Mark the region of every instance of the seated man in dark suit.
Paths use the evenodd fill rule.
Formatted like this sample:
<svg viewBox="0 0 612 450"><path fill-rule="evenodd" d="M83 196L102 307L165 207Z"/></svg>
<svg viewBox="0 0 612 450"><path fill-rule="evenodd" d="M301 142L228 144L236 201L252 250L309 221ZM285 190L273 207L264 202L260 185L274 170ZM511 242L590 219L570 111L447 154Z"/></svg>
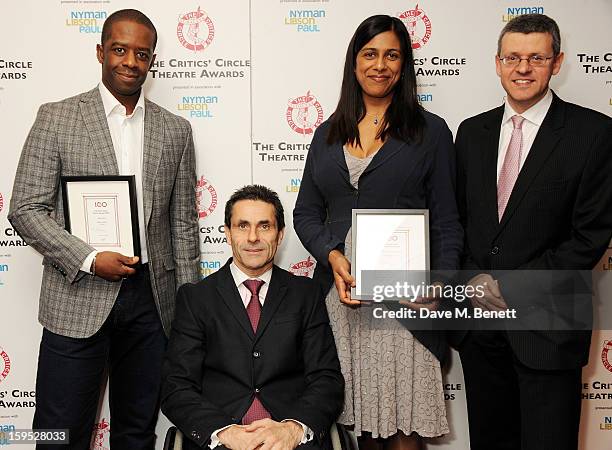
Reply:
<svg viewBox="0 0 612 450"><path fill-rule="evenodd" d="M274 258L284 233L284 212L277 194L265 187L253 185L244 187L233 194L225 207L225 233L234 257L219 271L196 284L185 284L178 292L176 312L163 371L162 411L188 438L185 448L225 447L238 450L267 449L292 449L300 445L311 448L329 448L328 430L342 409L344 384L322 294L317 284L307 277L297 277L274 265Z"/></svg>

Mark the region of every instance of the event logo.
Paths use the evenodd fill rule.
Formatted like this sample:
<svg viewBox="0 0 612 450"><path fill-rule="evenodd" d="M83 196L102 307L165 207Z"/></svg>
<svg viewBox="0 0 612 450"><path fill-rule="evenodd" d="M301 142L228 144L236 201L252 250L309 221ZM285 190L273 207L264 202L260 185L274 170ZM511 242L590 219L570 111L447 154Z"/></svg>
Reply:
<svg viewBox="0 0 612 450"><path fill-rule="evenodd" d="M286 120L292 130L299 134L305 135L312 134L317 127L323 122L323 110L321 105L315 96L308 91L305 95L293 99L289 99L288 106L286 112Z"/></svg>
<svg viewBox="0 0 612 450"><path fill-rule="evenodd" d="M507 22L518 16L526 14L544 14L544 8L540 6L528 7L523 6L519 7L506 7L506 13L502 15L502 21Z"/></svg>
<svg viewBox="0 0 612 450"><path fill-rule="evenodd" d="M612 73L612 52L608 52L603 54L598 54L578 53L577 55L578 61L582 66L586 74L593 74ZM608 79L605 84L607 85L611 83Z"/></svg>
<svg viewBox="0 0 612 450"><path fill-rule="evenodd" d="M399 14L398 17L403 21L407 28L410 35L413 49L418 49L423 47L429 40L431 36L431 31L432 29L430 20L423 10L419 8L418 3L414 9L405 11Z"/></svg>
<svg viewBox="0 0 612 450"><path fill-rule="evenodd" d="M111 450L106 446L107 436L110 431L110 422L103 417L100 422L94 424L94 427L92 441L90 449L93 450Z"/></svg>
<svg viewBox="0 0 612 450"><path fill-rule="evenodd" d="M10 434L10 432L15 432L16 428L14 424L0 424L0 446L10 445L11 443L10 438L9 440Z"/></svg>
<svg viewBox="0 0 612 450"><path fill-rule="evenodd" d="M0 348L0 383L5 379L6 379L10 371L11 367L11 362L9 357L5 350L1 347Z"/></svg>
<svg viewBox="0 0 612 450"><path fill-rule="evenodd" d="M210 215L216 208L218 200L216 191L212 185L202 175L196 184L196 199L199 218L203 219Z"/></svg>
<svg viewBox="0 0 612 450"><path fill-rule="evenodd" d="M182 112L185 111L189 111L188 118L212 118L214 117L211 105L218 104L219 101L218 96L182 96L181 102L177 106L177 110Z"/></svg>
<svg viewBox="0 0 612 450"><path fill-rule="evenodd" d="M603 366L609 371L612 372L612 354L609 355L609 351L612 350L612 340L607 340L609 341L604 341L603 347L602 349L601 358Z"/></svg>
<svg viewBox="0 0 612 450"><path fill-rule="evenodd" d="M210 45L215 35L214 25L207 13L198 7L197 11L188 12L179 17L179 22L177 28L177 36L181 44L186 48L193 51L202 51Z"/></svg>
<svg viewBox="0 0 612 450"><path fill-rule="evenodd" d="M0 80L26 80L29 73L29 70L33 68L33 62L25 60L8 60L0 59Z"/></svg>
<svg viewBox="0 0 612 450"><path fill-rule="evenodd" d="M301 183L301 178L291 178L290 180L290 184L286 186L286 192L292 193L296 193L300 191L299 190Z"/></svg>
<svg viewBox="0 0 612 450"><path fill-rule="evenodd" d="M295 26L297 32L320 32L318 21L319 20L326 17L326 11L322 9L316 10L303 10L295 9L293 10L289 10L289 15L284 20L284 25Z"/></svg>
<svg viewBox="0 0 612 450"><path fill-rule="evenodd" d="M4 229L4 235L9 239L0 239L0 247L24 247L28 245L19 235L14 228L9 227Z"/></svg>
<svg viewBox="0 0 612 450"><path fill-rule="evenodd" d="M8 272L9 270L9 268L8 264L0 264L0 274L1 276L4 272ZM4 283L0 277L0 286L4 286Z"/></svg>
<svg viewBox="0 0 612 450"><path fill-rule="evenodd" d="M425 93L421 94L417 94L417 98L420 103L429 102L433 101L433 95L430 93Z"/></svg>
<svg viewBox="0 0 612 450"><path fill-rule="evenodd" d="M204 235L202 242L204 244L227 244L227 239L224 231L226 225L222 224L217 226L200 226L199 230L200 234ZM203 252L207 254L213 253L216 254L224 252L215 251L213 252Z"/></svg>
<svg viewBox="0 0 612 450"><path fill-rule="evenodd" d="M288 269L291 273L297 276L303 276L307 277L312 278L316 264L316 261L309 255L307 259L306 259L290 265Z"/></svg>
<svg viewBox="0 0 612 450"><path fill-rule="evenodd" d="M68 18L66 20L66 26L71 27L78 27L79 33L101 33L102 29L102 25L108 14L106 11L71 11Z"/></svg>
<svg viewBox="0 0 612 450"><path fill-rule="evenodd" d="M218 260L209 260L207 261L200 261L200 278L202 279L208 276L217 271L221 268L221 262Z"/></svg>

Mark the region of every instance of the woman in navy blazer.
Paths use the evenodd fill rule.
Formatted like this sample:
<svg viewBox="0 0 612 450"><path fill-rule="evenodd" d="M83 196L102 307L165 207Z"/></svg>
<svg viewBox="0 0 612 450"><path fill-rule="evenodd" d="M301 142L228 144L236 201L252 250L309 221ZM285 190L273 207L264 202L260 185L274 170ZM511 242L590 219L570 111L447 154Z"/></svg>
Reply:
<svg viewBox="0 0 612 450"><path fill-rule="evenodd" d="M346 383L345 408L338 422L354 427L362 448L379 448L376 439L384 438L386 443L406 449L420 449L421 437L437 436L448 432L444 403L440 365L446 351L445 338L440 332L409 331L394 321L387 322L384 327L372 327L372 317L355 307L360 303L350 299L351 275L349 258L351 211L355 208L395 208L430 209L430 260L432 269L458 269L463 236L455 202L454 185L455 163L451 132L443 119L424 110L417 101L413 54L408 33L400 19L379 15L367 19L357 28L347 51L341 94L338 106L332 117L317 129L311 144L294 212L294 227L303 245L318 260L314 276L329 292L326 301Z"/></svg>

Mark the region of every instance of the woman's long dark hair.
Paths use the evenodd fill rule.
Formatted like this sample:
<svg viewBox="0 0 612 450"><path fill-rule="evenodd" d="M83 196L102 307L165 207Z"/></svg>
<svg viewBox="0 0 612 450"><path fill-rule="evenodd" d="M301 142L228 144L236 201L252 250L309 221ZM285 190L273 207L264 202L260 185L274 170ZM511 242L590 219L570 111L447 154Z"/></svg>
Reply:
<svg viewBox="0 0 612 450"><path fill-rule="evenodd" d="M418 101L414 60L409 34L404 24L400 19L386 15L374 15L363 21L358 27L349 44L346 55L340 98L336 109L330 119L330 127L326 142L331 145L338 142L361 145L358 129L358 124L364 117L366 113L360 84L358 83L355 73L357 54L370 40L380 33L391 31L395 33L400 43L400 49L403 60L402 70L400 78L393 89L393 98L386 112L377 137L384 140L389 136L408 142L421 142L425 125L425 121L422 108Z"/></svg>

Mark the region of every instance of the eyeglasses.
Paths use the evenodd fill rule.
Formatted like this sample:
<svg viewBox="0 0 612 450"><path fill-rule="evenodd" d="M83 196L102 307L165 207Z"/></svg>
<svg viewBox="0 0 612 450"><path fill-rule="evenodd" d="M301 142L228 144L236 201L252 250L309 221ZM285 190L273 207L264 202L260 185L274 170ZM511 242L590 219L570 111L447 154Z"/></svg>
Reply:
<svg viewBox="0 0 612 450"><path fill-rule="evenodd" d="M546 57L542 55L533 55L529 57L525 58L521 58L513 55L514 56L498 57L498 58L504 66L511 67L515 67L519 65L521 61L526 60L530 66L535 67L542 67L546 65L549 60L555 57Z"/></svg>

